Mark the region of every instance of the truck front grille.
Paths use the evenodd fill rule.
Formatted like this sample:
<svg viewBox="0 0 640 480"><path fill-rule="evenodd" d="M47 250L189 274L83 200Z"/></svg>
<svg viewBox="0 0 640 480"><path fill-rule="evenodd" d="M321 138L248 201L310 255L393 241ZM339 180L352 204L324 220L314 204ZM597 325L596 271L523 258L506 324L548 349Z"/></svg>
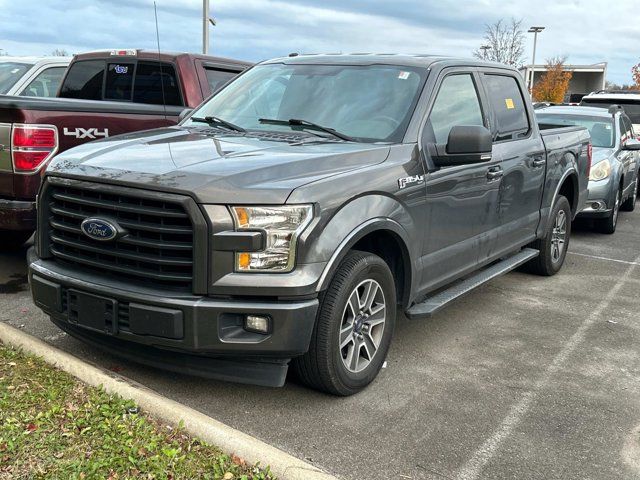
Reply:
<svg viewBox="0 0 640 480"><path fill-rule="evenodd" d="M166 200L159 196L136 196L135 190L127 190L126 194L106 189L100 189L100 185L71 186L50 184L46 190L49 234L49 253L58 260L82 267L101 275L113 275L120 279L130 279L138 283L158 285L164 287L191 290L193 285L194 230L190 216L182 202ZM81 228L82 221L90 217L106 218L116 223L126 232L113 241L97 241L85 235Z"/></svg>

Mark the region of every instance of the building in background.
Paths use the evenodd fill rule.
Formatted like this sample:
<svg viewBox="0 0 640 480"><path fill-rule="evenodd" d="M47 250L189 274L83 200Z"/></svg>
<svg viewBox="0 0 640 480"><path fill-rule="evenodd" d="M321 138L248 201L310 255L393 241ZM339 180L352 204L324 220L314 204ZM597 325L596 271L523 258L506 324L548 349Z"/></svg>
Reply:
<svg viewBox="0 0 640 480"><path fill-rule="evenodd" d="M607 62L588 65L565 65L565 70L572 71L573 75L569 85L567 95L565 101L570 102L579 102L582 96L589 93L605 89L606 80ZM547 70L546 65L526 65L519 69L524 78L527 85L533 85ZM533 80L531 83L531 76L533 72Z"/></svg>

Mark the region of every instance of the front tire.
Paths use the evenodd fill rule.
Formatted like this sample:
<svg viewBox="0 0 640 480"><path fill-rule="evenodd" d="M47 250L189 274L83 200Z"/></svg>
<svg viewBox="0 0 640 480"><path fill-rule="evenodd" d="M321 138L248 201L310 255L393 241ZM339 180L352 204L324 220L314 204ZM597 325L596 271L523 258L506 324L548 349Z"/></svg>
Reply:
<svg viewBox="0 0 640 480"><path fill-rule="evenodd" d="M394 278L386 262L377 256L366 252L352 251L342 261L321 301L308 352L292 361L292 366L300 380L311 388L336 395L347 396L359 392L375 379L384 362L392 339L396 314L396 295Z"/></svg>
<svg viewBox="0 0 640 480"><path fill-rule="evenodd" d="M550 220L545 236L537 240L531 244L532 248L539 250L539 255L525 265L525 270L531 273L544 276L551 276L556 274L561 268L564 262L569 245L571 230L571 224L572 214L570 205L565 196L558 196L551 213Z"/></svg>
<svg viewBox="0 0 640 480"><path fill-rule="evenodd" d="M621 205L621 209L624 211L630 212L634 211L638 193L638 185L640 178L637 177L634 185L634 189L630 197Z"/></svg>

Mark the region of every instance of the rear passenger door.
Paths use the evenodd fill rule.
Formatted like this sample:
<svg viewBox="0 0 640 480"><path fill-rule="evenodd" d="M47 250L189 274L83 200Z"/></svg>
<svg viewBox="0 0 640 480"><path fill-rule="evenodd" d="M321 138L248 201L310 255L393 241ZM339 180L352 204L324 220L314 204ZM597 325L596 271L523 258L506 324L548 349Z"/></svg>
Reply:
<svg viewBox="0 0 640 480"><path fill-rule="evenodd" d="M499 161L503 176L500 185L494 221L497 226L486 239L481 260L495 259L534 240L540 217L540 210L546 167L546 157L544 145L534 126L534 118L525 101L525 92L521 79L510 73L488 70L482 72L481 78L491 110L490 117L491 129L494 141L493 146L493 158Z"/></svg>

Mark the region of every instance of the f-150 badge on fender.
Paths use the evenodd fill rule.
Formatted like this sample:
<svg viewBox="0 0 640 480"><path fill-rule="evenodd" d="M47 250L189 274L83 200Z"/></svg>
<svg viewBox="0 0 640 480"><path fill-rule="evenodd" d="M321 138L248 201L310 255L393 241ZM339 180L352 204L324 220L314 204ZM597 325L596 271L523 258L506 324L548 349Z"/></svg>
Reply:
<svg viewBox="0 0 640 480"><path fill-rule="evenodd" d="M424 183L424 175L417 175L415 176L410 176L398 179L399 189L403 189L408 186L414 184L419 184L417 185Z"/></svg>

